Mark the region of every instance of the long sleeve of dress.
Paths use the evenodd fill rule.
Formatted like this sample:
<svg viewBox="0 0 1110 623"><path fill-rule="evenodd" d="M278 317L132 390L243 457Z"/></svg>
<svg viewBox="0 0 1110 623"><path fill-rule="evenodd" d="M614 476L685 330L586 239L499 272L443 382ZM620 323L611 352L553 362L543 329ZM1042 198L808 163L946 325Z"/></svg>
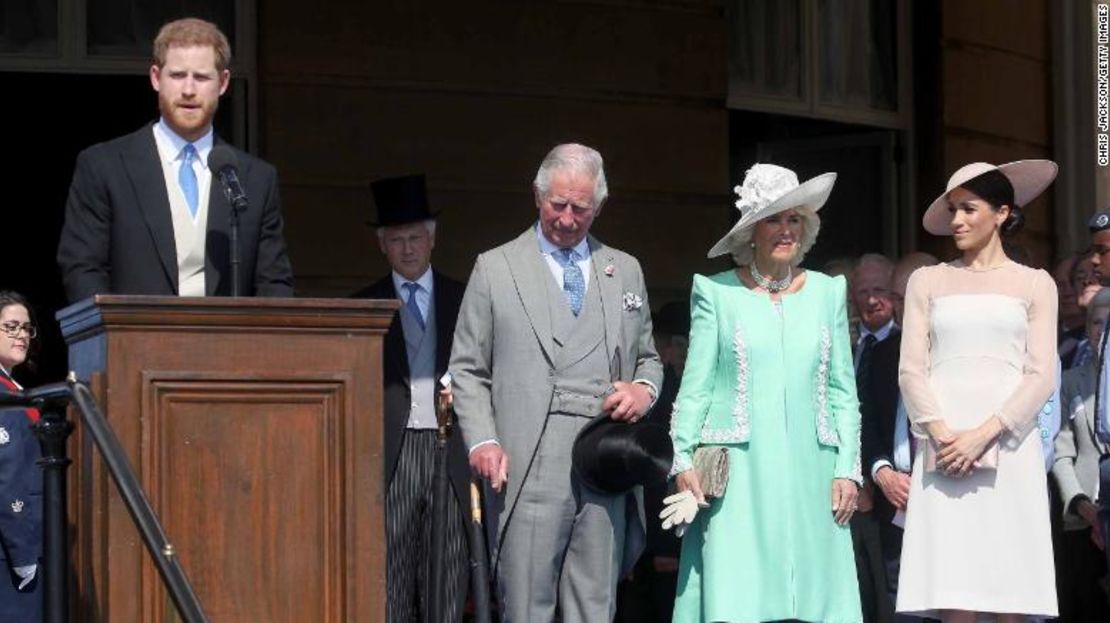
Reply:
<svg viewBox="0 0 1110 623"><path fill-rule="evenodd" d="M842 277L837 277L832 288L834 315L833 319L832 352L828 389L829 406L835 417L839 445L834 474L835 478L848 478L862 485L861 454L861 418L855 378L848 326L846 283Z"/></svg>
<svg viewBox="0 0 1110 623"><path fill-rule="evenodd" d="M718 324L712 298L712 281L700 275L694 275L691 299L691 327L688 352L680 387L671 421L671 435L674 448L674 458L671 471L672 476L692 468L694 450L699 443L700 433L708 411L713 393L718 355Z"/></svg>
<svg viewBox="0 0 1110 623"><path fill-rule="evenodd" d="M1022 381L996 414L1009 432L1019 441L1037 426L1039 412L1056 388L1057 360L1057 351L1056 347L1058 298L1055 283L1044 270L1035 272L1033 289L1028 311L1027 356Z"/></svg>
<svg viewBox="0 0 1110 623"><path fill-rule="evenodd" d="M910 275L905 296L899 368L899 384L906 409L912 423L919 428L929 422L942 419L938 403L930 388L928 379L930 342L929 331L929 309L930 303L929 270L917 270Z"/></svg>
<svg viewBox="0 0 1110 623"><path fill-rule="evenodd" d="M1047 273L1012 265L987 272L978 272L943 266L915 271L909 281L906 295L899 372L900 387L911 420L920 432L926 423L945 418L930 383L931 333L931 314L936 301L954 295L999 295L1024 301L1026 313L1025 348L1021 380L994 413L984 413L982 417L997 416L1010 436L1004 443L1020 443L1038 423L1038 415L1056 387L1056 331L1057 299L1054 283Z"/></svg>

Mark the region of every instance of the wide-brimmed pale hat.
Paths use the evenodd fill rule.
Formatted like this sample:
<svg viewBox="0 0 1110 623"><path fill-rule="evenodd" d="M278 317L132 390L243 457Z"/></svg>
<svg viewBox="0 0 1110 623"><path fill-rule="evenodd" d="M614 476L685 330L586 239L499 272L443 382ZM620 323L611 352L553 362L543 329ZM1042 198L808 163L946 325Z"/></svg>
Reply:
<svg viewBox="0 0 1110 623"><path fill-rule="evenodd" d="M1043 192L1055 178L1058 170L1057 164L1051 160L1031 159L1015 161L997 166L986 162L974 162L961 167L950 177L945 191L929 205L923 217L923 226L929 233L940 236L951 235L951 216L947 211L948 203L946 197L952 190L985 173L996 170L1003 174L1010 182L1014 191L1014 203L1020 207L1024 207Z"/></svg>
<svg viewBox="0 0 1110 623"><path fill-rule="evenodd" d="M838 174L832 172L819 175L800 184L794 171L773 164L755 164L747 171L742 185L734 188L739 198L734 204L741 213L741 217L728 233L709 250L707 257L712 258L731 252L733 238L741 231L753 227L756 222L767 217L789 209L807 207L815 211L819 210L827 200Z"/></svg>

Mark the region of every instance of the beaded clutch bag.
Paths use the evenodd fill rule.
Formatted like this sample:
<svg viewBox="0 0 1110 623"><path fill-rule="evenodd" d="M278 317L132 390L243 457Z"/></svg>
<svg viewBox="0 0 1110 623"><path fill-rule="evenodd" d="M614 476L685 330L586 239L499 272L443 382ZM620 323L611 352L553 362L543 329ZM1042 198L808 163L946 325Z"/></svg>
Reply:
<svg viewBox="0 0 1110 623"><path fill-rule="evenodd" d="M700 446L695 449L693 456L693 466L703 493L706 498L719 498L723 496L726 488L729 476L729 469L728 448L720 446Z"/></svg>

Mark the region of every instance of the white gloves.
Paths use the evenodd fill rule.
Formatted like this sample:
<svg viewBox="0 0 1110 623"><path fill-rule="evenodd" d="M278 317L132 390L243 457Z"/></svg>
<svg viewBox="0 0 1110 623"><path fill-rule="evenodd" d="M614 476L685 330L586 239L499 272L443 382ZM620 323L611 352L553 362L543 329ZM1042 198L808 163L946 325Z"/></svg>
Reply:
<svg viewBox="0 0 1110 623"><path fill-rule="evenodd" d="M691 524L700 508L706 508L710 504L703 502L699 503L691 491L687 490L669 496L663 500L665 506L658 516L663 520L662 525L663 530L668 530L674 526L676 536L682 537L687 527Z"/></svg>
<svg viewBox="0 0 1110 623"><path fill-rule="evenodd" d="M17 576L21 578L21 581L18 587L19 591L27 586L34 578L36 574L37 568L36 563L31 565L14 567L13 570Z"/></svg>

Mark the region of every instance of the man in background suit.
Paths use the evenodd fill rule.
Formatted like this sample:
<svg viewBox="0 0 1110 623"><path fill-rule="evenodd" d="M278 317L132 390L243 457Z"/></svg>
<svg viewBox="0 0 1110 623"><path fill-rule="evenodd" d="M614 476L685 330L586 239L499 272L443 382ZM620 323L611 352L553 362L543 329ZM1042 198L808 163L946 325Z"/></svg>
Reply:
<svg viewBox="0 0 1110 623"><path fill-rule="evenodd" d="M431 557L443 556L446 572L444 622L460 622L467 591L469 561L464 509L468 508L470 471L461 437L456 431L447 441L448 469L451 485L444 552L430 552L432 530L440 528L432 524L437 421L436 416L437 379L445 373L464 286L431 268L436 229L435 215L429 211L424 175L379 180L371 185L378 213L377 234L379 246L392 269L390 274L354 295L359 298L396 299L402 302L384 339L383 355L384 419L383 447L386 500L387 604L390 623L431 622L429 609Z"/></svg>
<svg viewBox="0 0 1110 623"><path fill-rule="evenodd" d="M1105 545L1098 519L1097 493L1100 457L1110 452L1110 444L1103 443L1096 437L1095 416L1096 360L1092 359L1063 373L1060 391L1064 417L1060 432L1055 441L1055 459L1052 470L1061 502L1057 510L1062 516L1063 530L1054 546L1056 556L1057 584L1060 621L1110 620L1107 593L1102 584L1107 571L1103 550ZM1086 304L1088 340L1097 345L1110 311L1110 290L1103 288Z"/></svg>
<svg viewBox="0 0 1110 623"><path fill-rule="evenodd" d="M614 619L616 582L634 564L645 540L641 488L613 495L591 489L571 468L572 447L579 431L596 416L634 422L648 413L662 379L662 367L652 342L650 308L639 262L587 235L608 194L601 154L581 144L556 146L543 160L532 186L540 220L514 240L480 255L469 279L456 330L450 366L454 381L454 402L473 470L488 481L495 492L491 520L497 525L493 563L500 588L503 623L542 623L554 621L558 610L564 623L598 623Z"/></svg>
<svg viewBox="0 0 1110 623"><path fill-rule="evenodd" d="M1110 445L1110 368L1107 364L1107 359L1110 349L1110 340L1108 334L1110 327L1109 322L1103 332L1099 350L1094 422L1097 440L1104 444ZM1091 244L1089 250L1091 262L1100 274L1110 274L1110 208L1106 208L1091 217L1088 222ZM1103 454L1099 462L1098 504L1100 508L1097 518L1101 528L1101 534L1105 537L1110 534L1110 454ZM1108 569L1110 567L1110 548L1103 548Z"/></svg>
<svg viewBox="0 0 1110 623"><path fill-rule="evenodd" d="M879 369L875 357L876 349L899 336L899 330L894 321L895 306L891 291L893 264L886 256L870 253L860 257L851 273L850 284L852 298L860 317L857 340L854 355L858 397L860 402L862 430L873 427L878 416L875 409L876 398L870 390L873 377L888 371ZM894 616L894 601L887 589L888 580L883 556L880 520L876 511L874 485L865 467L865 481L860 493L858 512L851 518L851 528L855 550L862 608L865 623L892 621Z"/></svg>
<svg viewBox="0 0 1110 623"><path fill-rule="evenodd" d="M873 516L878 528L886 582L886 591L893 603L897 593L903 530L896 517L899 511L905 511L909 493L909 483L913 455L907 414L901 405L898 372L900 356L900 332L897 328L901 321L904 297L910 274L919 267L937 264L936 258L928 254L915 252L902 257L894 267L890 294L895 303L895 326L886 339L876 343L871 356L869 377L861 390L862 430L862 449L864 472L869 475L877 490L873 494ZM894 621L914 621L918 618L902 614L893 614Z"/></svg>
<svg viewBox="0 0 1110 623"><path fill-rule="evenodd" d="M229 85L231 52L226 38L214 24L189 17L165 24L154 41L154 63L149 71L152 87L158 94L160 120L133 133L87 148L78 156L69 193L57 257L68 299L74 302L99 293L197 296L230 294L229 204L206 162L214 144L220 143L211 126L220 98ZM239 240L241 296L292 296L292 274L284 242L276 171L271 165L236 149L239 177L251 204L240 216Z"/></svg>

